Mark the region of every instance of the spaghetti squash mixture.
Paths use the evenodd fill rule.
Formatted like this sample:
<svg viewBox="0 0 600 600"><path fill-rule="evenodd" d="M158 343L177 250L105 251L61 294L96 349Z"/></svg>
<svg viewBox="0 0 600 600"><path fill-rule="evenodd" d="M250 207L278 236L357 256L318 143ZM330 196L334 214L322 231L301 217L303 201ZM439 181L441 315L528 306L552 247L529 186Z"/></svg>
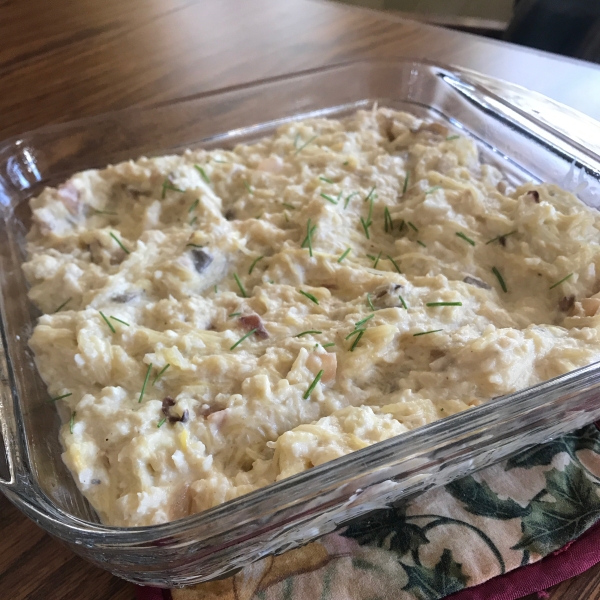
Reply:
<svg viewBox="0 0 600 600"><path fill-rule="evenodd" d="M575 197L551 184L511 188L498 169L482 163L473 140L402 112L374 108L341 120L313 119L285 124L271 137L230 151L188 150L181 155L147 158L80 173L31 201L33 216L24 271L31 285L30 297L43 313L30 341L40 372L65 421L61 432L65 461L81 489L107 525L136 526L165 522L202 510L408 430L600 360L599 215Z"/></svg>

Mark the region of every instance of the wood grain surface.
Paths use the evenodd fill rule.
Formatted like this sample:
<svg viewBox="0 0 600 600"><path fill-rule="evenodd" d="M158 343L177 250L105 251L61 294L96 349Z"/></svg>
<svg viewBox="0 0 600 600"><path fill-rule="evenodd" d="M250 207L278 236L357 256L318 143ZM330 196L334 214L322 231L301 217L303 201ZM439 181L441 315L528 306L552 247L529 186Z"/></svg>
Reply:
<svg viewBox="0 0 600 600"><path fill-rule="evenodd" d="M0 140L40 126L136 105L149 105L217 88L322 65L355 59L408 56L429 59L471 68L529 87L600 119L600 67L401 19L388 15L332 3L307 0L61 0L0 0ZM0 587L3 597L11 600L40 599L126 600L134 597L134 587L81 560L21 515L7 500L0 496ZM600 600L600 566L555 588L551 600Z"/></svg>

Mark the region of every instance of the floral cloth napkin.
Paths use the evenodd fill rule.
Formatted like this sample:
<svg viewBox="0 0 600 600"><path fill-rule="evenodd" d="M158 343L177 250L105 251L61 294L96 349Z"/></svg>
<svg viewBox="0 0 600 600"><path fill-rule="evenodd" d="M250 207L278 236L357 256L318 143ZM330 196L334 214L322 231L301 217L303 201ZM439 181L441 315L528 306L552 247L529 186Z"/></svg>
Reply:
<svg viewBox="0 0 600 600"><path fill-rule="evenodd" d="M535 584L550 586L576 574L600 561L600 524L584 535L600 518L600 434L594 425L525 451L506 461L390 508L372 513L337 533L281 555L262 559L229 578L171 592L173 600L434 600L454 594L451 600L509 600L543 588ZM140 590L140 599L162 598L158 591ZM580 540L560 554L556 552L581 536ZM488 581L517 569L514 573Z"/></svg>

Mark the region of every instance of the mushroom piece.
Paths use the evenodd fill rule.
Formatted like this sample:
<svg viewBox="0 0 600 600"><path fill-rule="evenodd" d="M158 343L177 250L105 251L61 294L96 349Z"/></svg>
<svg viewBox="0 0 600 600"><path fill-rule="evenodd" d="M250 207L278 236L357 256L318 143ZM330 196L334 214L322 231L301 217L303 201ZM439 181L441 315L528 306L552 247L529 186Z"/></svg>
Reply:
<svg viewBox="0 0 600 600"><path fill-rule="evenodd" d="M488 284L481 280L477 278L470 276L466 276L463 280L464 283L478 287L482 289L491 290L492 288Z"/></svg>
<svg viewBox="0 0 600 600"><path fill-rule="evenodd" d="M212 263L213 257L203 250L201 249L192 249L191 252L193 262L195 268L198 273L204 272L208 266Z"/></svg>
<svg viewBox="0 0 600 600"><path fill-rule="evenodd" d="M535 190L530 190L532 191L527 192L527 196L531 196L535 202L536 203L540 203L540 199L539 192Z"/></svg>
<svg viewBox="0 0 600 600"><path fill-rule="evenodd" d="M269 337L268 333L264 326L262 319L256 314L252 314L250 315L244 315L240 317L240 321L243 327L248 331L255 329L255 335L261 339L265 339Z"/></svg>

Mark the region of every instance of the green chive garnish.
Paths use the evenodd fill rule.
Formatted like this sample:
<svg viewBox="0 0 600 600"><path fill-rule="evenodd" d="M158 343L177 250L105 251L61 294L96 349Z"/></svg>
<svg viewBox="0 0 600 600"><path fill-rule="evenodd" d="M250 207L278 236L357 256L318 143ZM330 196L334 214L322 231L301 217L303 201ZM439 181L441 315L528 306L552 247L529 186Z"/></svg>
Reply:
<svg viewBox="0 0 600 600"><path fill-rule="evenodd" d="M319 372L303 396L303 399L308 399L316 386L320 380L324 373L324 370L320 370Z"/></svg>
<svg viewBox="0 0 600 600"><path fill-rule="evenodd" d="M72 299L72 297L70 297L59 306L54 312L55 313L59 312L59 311L67 305Z"/></svg>
<svg viewBox="0 0 600 600"><path fill-rule="evenodd" d="M426 244L419 240L417 240L417 243L423 247L427 247Z"/></svg>
<svg viewBox="0 0 600 600"><path fill-rule="evenodd" d="M443 329L436 329L438 330L433 330L422 332L418 332L420 333L413 334L413 337L416 337L438 332L443 331Z"/></svg>
<svg viewBox="0 0 600 600"><path fill-rule="evenodd" d="M248 275L249 274L250 276L252 272L257 263L265 257L263 256L259 256L253 261L249 269Z"/></svg>
<svg viewBox="0 0 600 600"><path fill-rule="evenodd" d="M369 227L362 217L360 217L360 221L364 231L365 235L367 239L370 239L369 231L368 227Z"/></svg>
<svg viewBox="0 0 600 600"><path fill-rule="evenodd" d="M462 302L429 302L431 303L426 303L426 306L429 307L451 306L462 306Z"/></svg>
<svg viewBox="0 0 600 600"><path fill-rule="evenodd" d="M298 149L298 144L297 146L300 137L300 133L297 133L294 139L294 148Z"/></svg>
<svg viewBox="0 0 600 600"><path fill-rule="evenodd" d="M350 194L349 194L344 203L344 209L346 209L348 205L351 198L356 195L359 195L359 192L354 192Z"/></svg>
<svg viewBox="0 0 600 600"><path fill-rule="evenodd" d="M170 364L167 364L161 369L155 377L152 383L152 385L155 385L157 381L165 372L170 366Z"/></svg>
<svg viewBox="0 0 600 600"><path fill-rule="evenodd" d="M189 208L188 211L188 213L190 213L197 207L199 203L199 199L196 199Z"/></svg>
<svg viewBox="0 0 600 600"><path fill-rule="evenodd" d="M400 300L402 305L405 310L408 310L408 308L402 296L400 294L399 296L399 300Z"/></svg>
<svg viewBox="0 0 600 600"><path fill-rule="evenodd" d="M215 294L218 293L218 286L216 285L214 285L214 292Z"/></svg>
<svg viewBox="0 0 600 600"><path fill-rule="evenodd" d="M316 135L311 138L305 143L301 146L297 148L294 154L297 155L305 148L315 140L318 136Z"/></svg>
<svg viewBox="0 0 600 600"><path fill-rule="evenodd" d="M457 135L451 135L453 136L448 136L446 139L446 141L451 141L459 138L461 136Z"/></svg>
<svg viewBox="0 0 600 600"><path fill-rule="evenodd" d="M126 254L130 254L130 252L123 244L114 233L111 232L110 235L116 242Z"/></svg>
<svg viewBox="0 0 600 600"><path fill-rule="evenodd" d="M99 313L108 326L112 333L116 333L116 331L114 327L107 318L102 311L99 311Z"/></svg>
<svg viewBox="0 0 600 600"><path fill-rule="evenodd" d="M239 312L235 312L228 315L229 318L240 316L243 313Z"/></svg>
<svg viewBox="0 0 600 600"><path fill-rule="evenodd" d="M93 211L95 214L104 215L114 216L118 216L116 212L106 211L101 210L93 209Z"/></svg>
<svg viewBox="0 0 600 600"><path fill-rule="evenodd" d="M417 227L411 222L407 222L408 225L416 232L418 232L419 231Z"/></svg>
<svg viewBox="0 0 600 600"><path fill-rule="evenodd" d="M242 295L242 297L247 298L248 296L246 291L237 274L235 273L234 272L233 276L239 288Z"/></svg>
<svg viewBox="0 0 600 600"><path fill-rule="evenodd" d="M372 195L375 190L375 186L373 186L366 197L365 198L364 202L371 200Z"/></svg>
<svg viewBox="0 0 600 600"><path fill-rule="evenodd" d="M230 351L232 351L240 344L246 339L257 331L257 328L253 329L247 333L234 344L231 346Z"/></svg>
<svg viewBox="0 0 600 600"><path fill-rule="evenodd" d="M116 317L112 316L110 316L110 319L112 319L124 325L129 326L130 326L130 324Z"/></svg>
<svg viewBox="0 0 600 600"><path fill-rule="evenodd" d="M195 216L190 220L189 225L191 226L196 222L197 218L197 216Z"/></svg>
<svg viewBox="0 0 600 600"><path fill-rule="evenodd" d="M492 271L497 278L502 289L506 294L507 291L507 287L501 274L497 268L493 266Z"/></svg>
<svg viewBox="0 0 600 600"><path fill-rule="evenodd" d="M335 205L337 205L337 203L335 199L328 195L323 193L320 193L320 196L325 199L331 203Z"/></svg>
<svg viewBox="0 0 600 600"><path fill-rule="evenodd" d="M244 180L243 183L249 194L253 195L253 191L251 187L248 182Z"/></svg>
<svg viewBox="0 0 600 600"><path fill-rule="evenodd" d="M283 206L292 210L294 210L297 208L292 205L287 203L282 203L282 207Z"/></svg>
<svg viewBox="0 0 600 600"><path fill-rule="evenodd" d="M359 328L357 327L349 334L345 337L345 340L347 340L356 335L360 333L365 331L365 328Z"/></svg>
<svg viewBox="0 0 600 600"><path fill-rule="evenodd" d="M165 200L166 194L166 190L177 191L175 192L185 193L185 190L180 189L171 184L168 179L165 179L165 180L162 185L162 191L161 198Z"/></svg>
<svg viewBox="0 0 600 600"><path fill-rule="evenodd" d="M367 293L367 301L368 305L372 311L375 311L375 308L372 302L371 298L370 293Z"/></svg>
<svg viewBox="0 0 600 600"><path fill-rule="evenodd" d="M322 334L322 332L321 331L313 330L307 330L296 335L293 337L301 337L305 335L314 334Z"/></svg>
<svg viewBox="0 0 600 600"><path fill-rule="evenodd" d="M362 329L354 341L350 349L350 350L352 353L360 341L366 330L364 329Z"/></svg>
<svg viewBox="0 0 600 600"><path fill-rule="evenodd" d="M200 174L203 180L208 184L210 184L211 183L209 178L203 168L198 165L194 165L194 166Z"/></svg>
<svg viewBox="0 0 600 600"><path fill-rule="evenodd" d="M486 244L487 245L499 240L501 239L499 238L505 238L518 232L516 231L518 230L514 230L510 232L507 232L509 233L499 235L494 238L489 240Z"/></svg>
<svg viewBox="0 0 600 600"><path fill-rule="evenodd" d="M349 163L349 161L347 160L342 163L344 165L342 166L347 166Z"/></svg>
<svg viewBox="0 0 600 600"><path fill-rule="evenodd" d="M355 324L355 328L359 329L361 325L362 325L374 317L374 314L372 314L357 322Z"/></svg>
<svg viewBox="0 0 600 600"><path fill-rule="evenodd" d="M317 227L316 225L312 226L309 230L308 227L308 223L307 225L307 235L304 239L301 245L301 248L303 248L309 243L309 234L308 236L309 232L311 237ZM310 240L311 244L313 240ZM310 223L310 218L309 221Z"/></svg>
<svg viewBox="0 0 600 600"><path fill-rule="evenodd" d="M400 269L398 265L394 259L389 255L386 255L386 256L392 263L398 273L398 274L402 274Z"/></svg>
<svg viewBox="0 0 600 600"><path fill-rule="evenodd" d="M157 427L158 428L160 428L166 421L166 417L164 417L158 422Z"/></svg>
<svg viewBox="0 0 600 600"><path fill-rule="evenodd" d="M425 192L425 195L427 195L431 194L440 189L441 189L441 186L438 185L431 188Z"/></svg>
<svg viewBox="0 0 600 600"><path fill-rule="evenodd" d="M340 263L342 262L347 255L351 252L351 248L347 248L342 255L338 258L337 262Z"/></svg>
<svg viewBox="0 0 600 600"><path fill-rule="evenodd" d="M326 177L322 176L319 177L320 180L329 184L334 184L334 181Z"/></svg>
<svg viewBox="0 0 600 600"><path fill-rule="evenodd" d="M74 423L76 415L76 411L73 411L70 418L69 425L69 429L71 434L73 434Z"/></svg>
<svg viewBox="0 0 600 600"><path fill-rule="evenodd" d="M302 290L299 290L299 293L303 295L313 302L318 305L319 303L317 298L313 295L309 293Z"/></svg>
<svg viewBox="0 0 600 600"><path fill-rule="evenodd" d="M307 222L307 230L306 239L309 251L310 258L311 257L313 257L312 240L312 234L314 230L311 226L311 219L309 218Z"/></svg>
<svg viewBox="0 0 600 600"><path fill-rule="evenodd" d="M192 247L199 248L203 248L203 246L201 245L190 243L189 243L185 245L187 246L185 247Z"/></svg>
<svg viewBox="0 0 600 600"><path fill-rule="evenodd" d="M460 232L456 232L456 236L457 236L469 243L470 245L475 246L475 242L470 238L465 235L464 233Z"/></svg>
<svg viewBox="0 0 600 600"><path fill-rule="evenodd" d="M405 195L408 187L409 178L409 174L407 171L405 178L403 188L403 195Z"/></svg>
<svg viewBox="0 0 600 600"><path fill-rule="evenodd" d="M327 343L322 345L323 348L327 348L330 347L335 346L335 343Z"/></svg>
<svg viewBox="0 0 600 600"><path fill-rule="evenodd" d="M379 261L381 257L382 253L382 251L380 251L376 258L374 263L373 268L376 269Z"/></svg>
<svg viewBox="0 0 600 600"><path fill-rule="evenodd" d="M387 205L384 209L384 229L385 233L393 231L393 222L388 208Z"/></svg>
<svg viewBox="0 0 600 600"><path fill-rule="evenodd" d="M574 273L571 273L565 277L551 286L550 286L549 290L553 289L573 276Z"/></svg>
<svg viewBox="0 0 600 600"><path fill-rule="evenodd" d="M68 397L72 396L72 393L68 393L57 397L52 398L47 401L48 403L52 403L65 398Z"/></svg>
<svg viewBox="0 0 600 600"><path fill-rule="evenodd" d="M398 231L401 233L405 226L405 221L403 220L401 220Z"/></svg>
<svg viewBox="0 0 600 600"><path fill-rule="evenodd" d="M143 384L139 398L138 403L141 403L144 395L145 391L150 375L152 368L152 363L150 363L147 370Z"/></svg>

